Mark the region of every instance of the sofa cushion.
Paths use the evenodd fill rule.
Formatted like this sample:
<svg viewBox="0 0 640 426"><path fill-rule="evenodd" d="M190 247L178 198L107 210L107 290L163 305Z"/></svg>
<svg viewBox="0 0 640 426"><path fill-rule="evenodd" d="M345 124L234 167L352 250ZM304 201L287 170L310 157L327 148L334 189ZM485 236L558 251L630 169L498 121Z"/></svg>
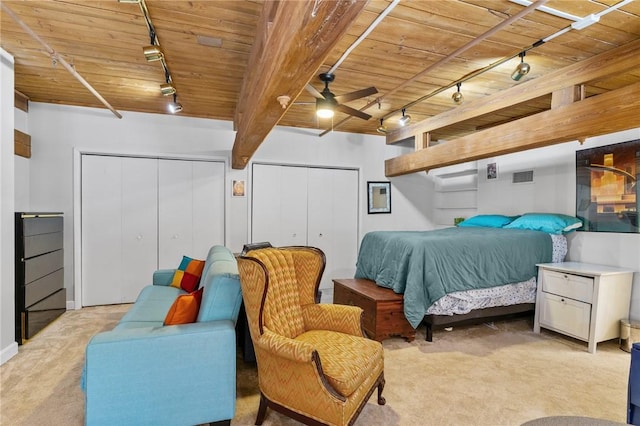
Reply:
<svg viewBox="0 0 640 426"><path fill-rule="evenodd" d="M130 321L128 322L121 322L117 324L114 328L114 330L122 330L142 328L150 328L163 327L163 322L153 321Z"/></svg>
<svg viewBox="0 0 640 426"><path fill-rule="evenodd" d="M185 294L186 292L178 288L173 287L169 286L164 286L148 285L143 288L137 298L136 303L142 302L146 300L162 300L171 299L171 303L179 294Z"/></svg>
<svg viewBox="0 0 640 426"><path fill-rule="evenodd" d="M314 330L302 334L296 337L295 340L308 343L317 349L322 365L322 369L328 381L338 393L346 397L352 394L367 378L369 373L377 368L370 369L364 367L379 364L383 360L382 347L378 342L368 339L337 332L322 330Z"/></svg>
<svg viewBox="0 0 640 426"><path fill-rule="evenodd" d="M121 322L136 322L140 321L155 322L163 322L169 309L178 295L185 292L177 291L173 296L162 299L148 299L135 303L123 317Z"/></svg>
<svg viewBox="0 0 640 426"><path fill-rule="evenodd" d="M239 275L233 274L223 274L211 276L215 273L211 269L207 277L203 281L203 296L198 315L197 322L213 321L223 319L237 318L242 298L240 287Z"/></svg>
<svg viewBox="0 0 640 426"><path fill-rule="evenodd" d="M188 294L178 296L173 303L168 312L165 318L164 323L165 326L171 325L186 324L195 322L197 318L202 298L203 288L200 289Z"/></svg>
<svg viewBox="0 0 640 426"><path fill-rule="evenodd" d="M235 262L235 258L233 254L227 247L219 245L213 245L210 249L207 255L205 265L202 276L205 277L208 273L210 267L220 261L231 261ZM225 271L231 273L237 273L237 264L236 267L235 272L231 271Z"/></svg>
<svg viewBox="0 0 640 426"><path fill-rule="evenodd" d="M175 271L171 285L171 286L182 289L189 293L195 291L198 287L203 270L205 265L205 261L195 259L185 256L184 255L179 266Z"/></svg>

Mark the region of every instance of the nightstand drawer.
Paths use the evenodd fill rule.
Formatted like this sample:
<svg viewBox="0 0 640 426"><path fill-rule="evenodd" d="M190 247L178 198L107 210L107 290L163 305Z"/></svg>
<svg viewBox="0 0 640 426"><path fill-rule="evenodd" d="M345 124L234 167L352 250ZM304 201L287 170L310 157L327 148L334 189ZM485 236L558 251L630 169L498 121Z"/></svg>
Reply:
<svg viewBox="0 0 640 426"><path fill-rule="evenodd" d="M540 312L540 325L583 340L589 340L589 331L591 311L591 305L568 298L546 293L542 294L543 299Z"/></svg>
<svg viewBox="0 0 640 426"><path fill-rule="evenodd" d="M592 303L593 293L593 278L547 270L543 270L543 291L588 303Z"/></svg>

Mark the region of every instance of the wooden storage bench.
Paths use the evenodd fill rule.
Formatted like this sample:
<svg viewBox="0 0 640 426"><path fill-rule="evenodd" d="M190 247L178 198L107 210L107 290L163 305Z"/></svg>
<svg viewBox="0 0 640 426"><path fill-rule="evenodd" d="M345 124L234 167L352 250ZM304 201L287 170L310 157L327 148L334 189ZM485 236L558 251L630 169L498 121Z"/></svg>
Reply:
<svg viewBox="0 0 640 426"><path fill-rule="evenodd" d="M350 305L361 307L364 311L363 316L363 327L368 336L374 340L381 341L392 336L400 336L406 338L409 342L414 340L416 331L407 321L403 312L403 295L397 294L392 290L377 286L373 281L362 279L334 279L334 289L333 302L337 304Z"/></svg>

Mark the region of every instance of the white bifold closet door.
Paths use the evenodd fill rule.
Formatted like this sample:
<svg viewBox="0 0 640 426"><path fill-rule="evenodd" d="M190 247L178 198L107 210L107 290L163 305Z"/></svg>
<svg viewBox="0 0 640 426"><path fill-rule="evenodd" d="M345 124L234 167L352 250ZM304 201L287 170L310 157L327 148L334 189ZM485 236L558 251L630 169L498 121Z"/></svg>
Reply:
<svg viewBox="0 0 640 426"><path fill-rule="evenodd" d="M333 288L333 279L340 278L352 278L355 273L355 265L357 260L358 240L358 181L357 170L310 168L308 172L308 220L307 245L319 248L325 252L326 258L326 265L320 286L321 289Z"/></svg>
<svg viewBox="0 0 640 426"><path fill-rule="evenodd" d="M252 242L269 241L273 246L304 245L319 247L326 255L326 266L320 286L321 290L329 290L333 287L332 278L353 278L357 258L358 240L358 170L292 166L253 164L252 171ZM323 291L323 299L330 297L331 291Z"/></svg>
<svg viewBox="0 0 640 426"><path fill-rule="evenodd" d="M170 160L94 155L82 155L81 226L82 255L81 270L82 305L86 306L134 302L142 287L151 284L153 273L157 268L176 268L184 255L204 260L210 245L224 244L224 162Z"/></svg>
<svg viewBox="0 0 640 426"><path fill-rule="evenodd" d="M176 268L183 255L199 259L205 259L209 249L214 244L224 244L224 164L220 162L169 160L160 159L158 164L159 176L158 220L159 268Z"/></svg>
<svg viewBox="0 0 640 426"><path fill-rule="evenodd" d="M252 242L270 242L272 246L307 245L307 167L302 167L253 164L252 193Z"/></svg>
<svg viewBox="0 0 640 426"><path fill-rule="evenodd" d="M157 160L152 159L82 155L82 209L82 292L83 306L120 303L134 301L141 288L150 282L150 277L157 265Z"/></svg>

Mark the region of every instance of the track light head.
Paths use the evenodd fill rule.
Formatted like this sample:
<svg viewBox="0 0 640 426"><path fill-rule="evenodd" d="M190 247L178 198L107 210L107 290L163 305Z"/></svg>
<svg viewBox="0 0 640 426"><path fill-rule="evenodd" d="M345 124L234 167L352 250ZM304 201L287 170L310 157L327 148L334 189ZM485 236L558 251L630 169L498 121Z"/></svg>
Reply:
<svg viewBox="0 0 640 426"><path fill-rule="evenodd" d="M524 61L525 52L524 51L519 54L521 61L514 70L511 75L511 77L514 81L518 81L524 76L529 73L530 69L530 65Z"/></svg>
<svg viewBox="0 0 640 426"><path fill-rule="evenodd" d="M174 102L174 103L169 104L169 111L174 114L177 113L181 112L183 110L183 106L179 103L178 102Z"/></svg>
<svg viewBox="0 0 640 426"><path fill-rule="evenodd" d="M163 57L163 53L158 45L151 45L143 47L143 53L145 57L145 59L149 62L161 60Z"/></svg>
<svg viewBox="0 0 640 426"><path fill-rule="evenodd" d="M411 119L411 116L409 115L405 115L405 109L402 109L402 116L399 120L399 123L401 126L405 126L410 123Z"/></svg>
<svg viewBox="0 0 640 426"><path fill-rule="evenodd" d="M169 112L173 113L173 114L181 112L183 110L183 106L178 102L177 101L177 95L175 92L173 95L173 103L168 104L168 108Z"/></svg>
<svg viewBox="0 0 640 426"><path fill-rule="evenodd" d="M376 130L378 133L385 134L387 133L387 129L385 125L384 124L384 119L381 118L380 120L380 124L377 128Z"/></svg>
<svg viewBox="0 0 640 426"><path fill-rule="evenodd" d="M462 93L461 92L461 83L457 83L457 90L452 96L452 101L453 99L454 103L459 104L463 103L464 99L464 97Z"/></svg>
<svg viewBox="0 0 640 426"><path fill-rule="evenodd" d="M168 96L172 95L176 93L176 90L174 86L170 83L164 83L160 85L161 92L163 96Z"/></svg>

